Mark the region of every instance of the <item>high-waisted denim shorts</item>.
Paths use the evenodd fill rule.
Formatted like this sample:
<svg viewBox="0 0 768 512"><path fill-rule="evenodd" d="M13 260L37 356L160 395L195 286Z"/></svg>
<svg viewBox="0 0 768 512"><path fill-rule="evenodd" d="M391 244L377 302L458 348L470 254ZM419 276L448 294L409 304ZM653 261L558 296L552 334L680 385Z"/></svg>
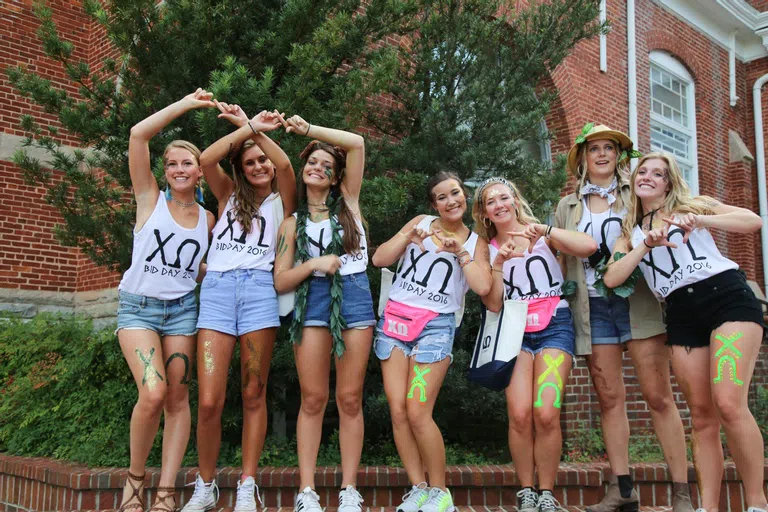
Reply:
<svg viewBox="0 0 768 512"><path fill-rule="evenodd" d="M130 293L120 290L118 294L119 301L118 312L118 323L116 332L122 329L144 329L153 331L162 336L174 335L189 336L195 335L197 331L196 325L198 313L198 301L194 290L177 299L167 300L158 299Z"/></svg>
<svg viewBox="0 0 768 512"><path fill-rule="evenodd" d="M523 339L521 350L531 353L534 356L545 349L557 349L573 356L575 345L575 331L573 323L572 314L568 307L556 308L556 314L552 316L549 324L544 330L537 332L525 333Z"/></svg>
<svg viewBox="0 0 768 512"><path fill-rule="evenodd" d="M384 331L384 318L380 318L376 331L376 338L374 347L376 355L380 360L388 359L395 348L400 350L408 357L413 357L416 363L429 364L438 362L449 356L453 360L452 351L456 330L455 321L455 316L452 312L448 314L441 314L429 321L419 335L411 342L404 342L389 336Z"/></svg>
<svg viewBox="0 0 768 512"><path fill-rule="evenodd" d="M237 269L224 272L208 271L201 285L200 302L200 313L197 325L198 329L208 329L235 336L240 336L250 332L280 326L278 304L272 273L264 270L246 269Z"/></svg>
<svg viewBox="0 0 768 512"><path fill-rule="evenodd" d="M363 328L375 325L375 319L369 281L365 272L342 276L342 316L346 322L347 328ZM313 276L310 281L304 325L306 327L330 327L331 296L330 291L332 278L328 277L321 277Z"/></svg>

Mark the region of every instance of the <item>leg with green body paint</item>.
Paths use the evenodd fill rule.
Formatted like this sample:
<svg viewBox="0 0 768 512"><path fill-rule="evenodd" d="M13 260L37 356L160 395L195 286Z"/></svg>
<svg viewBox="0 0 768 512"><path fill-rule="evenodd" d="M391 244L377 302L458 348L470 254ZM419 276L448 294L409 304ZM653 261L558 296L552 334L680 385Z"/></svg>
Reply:
<svg viewBox="0 0 768 512"><path fill-rule="evenodd" d="M725 434L728 446L744 486L746 507L767 508L766 498L763 487L764 449L762 436L758 426L748 406L748 395L749 387L762 341L763 330L760 325L750 322L727 322L714 330L710 338L710 378L712 378L712 398Z"/></svg>
<svg viewBox="0 0 768 512"><path fill-rule="evenodd" d="M141 329L120 329L118 333L118 339L124 356L130 368L138 390L138 398L131 415L130 438L130 472L135 475L144 475L146 462L157 432L166 397L167 389L162 354L162 346L159 336L154 331ZM132 495L124 491L124 499Z"/></svg>
<svg viewBox="0 0 768 512"><path fill-rule="evenodd" d="M534 372L536 388L536 402L534 402L533 416L535 432L534 451L535 464L538 472L539 487L543 489L553 489L559 464L562 448L562 434L560 426L560 415L564 392L572 364L572 356L555 349L545 349L534 357Z"/></svg>
<svg viewBox="0 0 768 512"><path fill-rule="evenodd" d="M410 426L419 449L419 453L429 476L429 487L439 487L445 489L445 449L441 433L433 419L432 414L437 397L450 364L450 357L446 358L438 362L429 364L415 362L412 357L408 381L408 393L406 397L406 409Z"/></svg>

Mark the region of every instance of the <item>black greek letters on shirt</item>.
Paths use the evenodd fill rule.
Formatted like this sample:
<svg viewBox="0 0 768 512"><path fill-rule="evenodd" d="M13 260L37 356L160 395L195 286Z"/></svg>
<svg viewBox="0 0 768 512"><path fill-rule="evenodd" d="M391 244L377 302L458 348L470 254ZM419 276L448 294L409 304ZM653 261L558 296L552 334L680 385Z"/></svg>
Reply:
<svg viewBox="0 0 768 512"><path fill-rule="evenodd" d="M145 271L153 274L161 272L161 275L169 275L175 278L182 266L182 262L181 258L184 247L190 244L194 247L194 251L185 268L184 278L191 277L190 273L194 272L195 261L201 250L199 242L194 239L186 239L176 248L176 258L174 262L168 264L164 250L167 244L177 233L170 233L167 237L163 239L159 229L154 229L154 235L157 246L155 250L146 258L145 262L152 263L159 253L162 265L172 268L159 270L153 265L145 265ZM170 269L180 269L174 271Z"/></svg>
<svg viewBox="0 0 768 512"><path fill-rule="evenodd" d="M434 269L440 264L444 265L446 269L441 286L438 292L440 294L446 295L449 282L453 272L453 266L450 260L443 257L439 257L434 260L423 274L421 280L417 279L417 275L419 270L418 263L428 252L421 253L415 257L415 249L411 248L408 254L409 263L407 268L403 269L406 265L405 259L403 259L399 269L397 270L396 279L404 280L411 274L410 281L419 286L426 288L430 282Z"/></svg>
<svg viewBox="0 0 768 512"><path fill-rule="evenodd" d="M506 288L508 289L507 294L507 299L513 298L515 290L520 297L527 297L538 298L542 295L537 286L534 278L531 272L531 267L534 262L540 262L541 265L547 276L549 288L552 289L561 284L559 281L554 280L552 273L547 262L542 256L537 255L528 258L525 265L529 288L529 292L524 294L520 287L515 286L514 273L516 265L510 266L509 279L503 279ZM560 295L558 288L557 293L551 295L549 293L543 296L555 296Z"/></svg>
<svg viewBox="0 0 768 512"><path fill-rule="evenodd" d="M659 262L659 256L665 253L655 249L650 251L646 257L640 260L652 270L653 280L653 288L658 289L664 294L677 282L693 272L701 269L705 267L710 268L706 256L698 256L690 239L685 244L690 254L692 259L695 263L687 265L686 268L682 268L675 257L673 248L668 247L664 247L669 257L668 266L666 261ZM667 240L672 241L672 236L679 235L680 241L676 243L679 245L686 232L680 228L674 228L668 232ZM658 287L657 282L660 277L664 279L669 279L669 285Z"/></svg>
<svg viewBox="0 0 768 512"><path fill-rule="evenodd" d="M215 238L220 241L229 232L229 242L216 242L216 250L230 250L236 252L241 252L245 249L246 239L249 233L242 229L240 234L236 239L234 228L237 220L231 209L226 214L227 225L223 231ZM263 243L266 229L266 219L262 216L258 215L252 218L259 230L259 237L255 246L248 246L246 254L250 254L256 256L260 256L266 253L269 246Z"/></svg>
<svg viewBox="0 0 768 512"><path fill-rule="evenodd" d="M319 240L314 240L308 233L307 236L308 242L309 244L318 248L320 256L324 255L325 249L323 242L325 228L321 228L319 236Z"/></svg>

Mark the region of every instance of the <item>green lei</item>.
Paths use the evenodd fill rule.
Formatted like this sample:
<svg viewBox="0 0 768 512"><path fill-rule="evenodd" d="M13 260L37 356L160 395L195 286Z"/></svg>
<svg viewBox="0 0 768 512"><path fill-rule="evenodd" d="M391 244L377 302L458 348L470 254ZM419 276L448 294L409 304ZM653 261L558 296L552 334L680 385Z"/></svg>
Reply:
<svg viewBox="0 0 768 512"><path fill-rule="evenodd" d="M330 328L333 339L332 351L337 357L341 357L345 351L345 347L342 332L346 327L346 323L341 313L343 295L341 275L338 271L332 275L331 287ZM312 277L311 275L297 287L295 294L294 314L289 333L291 341L296 344L300 343L305 316L309 286ZM341 227L338 221L338 216L341 210L343 197L330 194L325 202L328 207L332 234L331 242L321 256L331 254L341 256L343 252L343 245L341 235ZM303 263L310 259L308 247L308 237L306 233L306 226L309 215L308 206L305 202L298 208L296 226L296 238L297 260Z"/></svg>

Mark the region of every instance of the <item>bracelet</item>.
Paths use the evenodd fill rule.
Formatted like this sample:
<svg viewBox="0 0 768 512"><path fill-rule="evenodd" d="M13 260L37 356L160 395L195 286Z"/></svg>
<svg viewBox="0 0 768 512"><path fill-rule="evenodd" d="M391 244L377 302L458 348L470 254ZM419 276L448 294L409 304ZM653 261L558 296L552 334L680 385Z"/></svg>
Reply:
<svg viewBox="0 0 768 512"><path fill-rule="evenodd" d="M308 123L308 127L304 135L307 136L308 136L311 126L312 125Z"/></svg>
<svg viewBox="0 0 768 512"><path fill-rule="evenodd" d="M247 123L248 125L251 129L254 135L259 135L260 133L255 130L251 124L250 120L248 120Z"/></svg>
<svg viewBox="0 0 768 512"><path fill-rule="evenodd" d="M493 267L492 268L492 272L499 272L497 273L503 274L503 269L497 269Z"/></svg>
<svg viewBox="0 0 768 512"><path fill-rule="evenodd" d="M459 259L459 265L462 269L474 261L473 259L468 257L467 259Z"/></svg>
<svg viewBox="0 0 768 512"><path fill-rule="evenodd" d="M653 248L652 246L648 245L645 239L644 238L643 242L646 247L652 250Z"/></svg>
<svg viewBox="0 0 768 512"><path fill-rule="evenodd" d="M553 226L549 225L546 230L544 235L547 240L549 240L551 237L551 233L553 229Z"/></svg>

